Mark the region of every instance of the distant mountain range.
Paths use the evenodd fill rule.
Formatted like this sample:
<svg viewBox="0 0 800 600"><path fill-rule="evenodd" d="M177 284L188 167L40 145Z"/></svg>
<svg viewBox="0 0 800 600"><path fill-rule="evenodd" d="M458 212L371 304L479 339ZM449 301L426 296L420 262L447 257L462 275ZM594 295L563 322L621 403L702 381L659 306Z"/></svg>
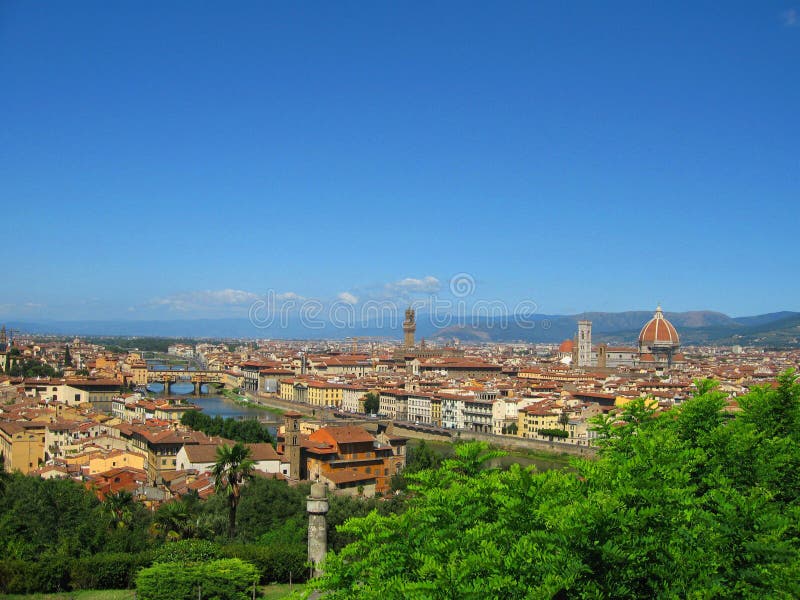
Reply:
<svg viewBox="0 0 800 600"><path fill-rule="evenodd" d="M55 321L31 322L9 321L7 326L32 334L96 336L228 338L319 339L341 339L352 336L383 336L400 340L402 334L399 324L393 328L368 323L346 328L335 327L330 323L317 323L318 327L309 328L297 319L289 320L285 327L256 328L248 319L192 319L188 320L140 321ZM573 315L535 315L525 319L508 316L452 319L450 323L440 317L436 322L423 313L417 314L417 337L443 341L456 339L467 342L509 342L514 341L556 343L574 337L578 320L587 319L593 322L593 341L628 344L634 344L642 327L653 315L653 311L627 311L618 313L590 312ZM734 318L712 310L664 314L677 329L684 344L710 343L794 347L800 346L800 312L786 311Z"/></svg>

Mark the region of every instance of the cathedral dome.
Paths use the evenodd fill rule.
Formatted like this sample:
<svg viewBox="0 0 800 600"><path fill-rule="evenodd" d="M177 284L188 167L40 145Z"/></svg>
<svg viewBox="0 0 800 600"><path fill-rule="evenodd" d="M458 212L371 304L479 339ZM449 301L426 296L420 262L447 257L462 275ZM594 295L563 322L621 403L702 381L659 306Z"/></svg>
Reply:
<svg viewBox="0 0 800 600"><path fill-rule="evenodd" d="M560 344L559 349L558 348L559 353L571 353L573 350L573 341L568 339L564 341Z"/></svg>
<svg viewBox="0 0 800 600"><path fill-rule="evenodd" d="M680 343L678 334L675 328L664 316L660 305L656 310L654 316L642 329L639 336L639 341L640 347L678 347Z"/></svg>

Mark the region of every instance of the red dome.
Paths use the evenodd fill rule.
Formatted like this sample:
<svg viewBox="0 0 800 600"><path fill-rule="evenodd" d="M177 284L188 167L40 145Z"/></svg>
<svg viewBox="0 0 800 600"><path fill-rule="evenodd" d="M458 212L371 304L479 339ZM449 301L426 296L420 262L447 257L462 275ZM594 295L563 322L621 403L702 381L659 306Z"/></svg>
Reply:
<svg viewBox="0 0 800 600"><path fill-rule="evenodd" d="M678 346L680 343L678 334L675 328L664 316L660 306L656 310L654 317L643 327L639 336L639 344L646 346Z"/></svg>
<svg viewBox="0 0 800 600"><path fill-rule="evenodd" d="M569 339L564 341L560 345L558 349L559 353L571 353L573 350L573 341Z"/></svg>

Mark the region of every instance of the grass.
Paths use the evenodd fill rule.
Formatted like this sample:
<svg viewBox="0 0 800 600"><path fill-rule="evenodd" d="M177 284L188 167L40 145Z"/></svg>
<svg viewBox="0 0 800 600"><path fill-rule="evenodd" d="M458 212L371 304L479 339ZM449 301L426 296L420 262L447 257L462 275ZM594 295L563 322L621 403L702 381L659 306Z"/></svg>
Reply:
<svg viewBox="0 0 800 600"><path fill-rule="evenodd" d="M268 600L278 600L291 597L293 591L301 591L305 589L303 584L294 584L290 586L289 584L272 584L262 587L262 594L261 598Z"/></svg>
<svg viewBox="0 0 800 600"><path fill-rule="evenodd" d="M536 465L539 470L559 469L568 467L571 456L565 453L552 453L540 450L518 449L508 449L498 448L506 452L506 456L492 461L493 465L506 467L512 463L519 463L524 466ZM453 442L424 440L426 445L445 457L451 457L454 453ZM412 438L408 442L409 447L417 447L421 440Z"/></svg>
<svg viewBox="0 0 800 600"><path fill-rule="evenodd" d="M285 409L264 405L258 399L250 397L248 394L238 394L229 389L223 389L219 391L224 397L240 406L246 406L250 408L254 408L274 414L281 417L286 411Z"/></svg>
<svg viewBox="0 0 800 600"><path fill-rule="evenodd" d="M135 600L135 590L85 590L81 591L55 593L51 594L5 595L0 594L0 600ZM301 591L305 588L303 584L273 584L261 587L261 595L256 597L268 600L278 600L291 597L293 591Z"/></svg>
<svg viewBox="0 0 800 600"><path fill-rule="evenodd" d="M80 591L45 594L40 593L36 594L22 595L4 595L0 594L0 600L105 600L133 600L135 597L135 590L85 590ZM275 596L272 598L278 598L281 596Z"/></svg>

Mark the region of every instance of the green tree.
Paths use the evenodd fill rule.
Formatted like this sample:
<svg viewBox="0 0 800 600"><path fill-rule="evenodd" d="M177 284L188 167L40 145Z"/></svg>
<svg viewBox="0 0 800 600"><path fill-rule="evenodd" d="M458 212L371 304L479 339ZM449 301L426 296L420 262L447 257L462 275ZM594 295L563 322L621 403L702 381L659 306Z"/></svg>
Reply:
<svg viewBox="0 0 800 600"><path fill-rule="evenodd" d="M227 496L229 514L228 523L228 537L232 539L235 535L236 527L236 513L240 499L241 487L245 482L252 478L252 473L254 469L254 463L250 458L251 450L240 442L232 446L224 445L216 447L216 460L213 470L216 492Z"/></svg>
<svg viewBox="0 0 800 600"><path fill-rule="evenodd" d="M197 532L198 507L195 503L181 499L176 499L161 505L155 513L153 521L154 532L163 539L172 541L192 538Z"/></svg>
<svg viewBox="0 0 800 600"><path fill-rule="evenodd" d="M538 435L544 437L548 437L552 441L554 437L557 438L567 438L568 434L565 430L559 429L552 429L544 428L538 430Z"/></svg>
<svg viewBox="0 0 800 600"><path fill-rule="evenodd" d="M244 542L260 541L263 536L274 532L290 522L299 523L303 536L307 525L305 506L305 499L309 492L309 485L289 486L283 481L258 477L252 480L242 491L237 513L238 534L237 539ZM284 540L295 539L288 535Z"/></svg>
<svg viewBox="0 0 800 600"><path fill-rule="evenodd" d="M566 427L569 423L569 414L564 406L559 414L558 418L558 422L562 427L563 430L566 431ZM562 437L567 437L566 435Z"/></svg>
<svg viewBox="0 0 800 600"><path fill-rule="evenodd" d="M105 498L102 505L104 511L109 518L112 527L121 529L129 527L132 523L134 511L134 502L132 494L127 491L121 490L120 492L108 494Z"/></svg>
<svg viewBox="0 0 800 600"><path fill-rule="evenodd" d="M5 469L5 458L2 452L0 452L0 494L5 491L10 475Z"/></svg>
<svg viewBox="0 0 800 600"><path fill-rule="evenodd" d="M415 597L438 598L800 598L800 426L797 420L800 398L796 374L788 372L780 376L777 387L758 388L738 401L743 411L733 418L724 411L724 399L710 382L700 382L695 397L669 412L657 414L646 399L630 402L615 419L604 419L601 452L596 460L574 459L574 471L539 472L513 465L506 471L481 467L486 448L465 443L437 469L409 474L411 494L405 512L389 515L371 514L346 521L338 530L352 542L328 557L323 578L313 584L335 598Z"/></svg>
<svg viewBox="0 0 800 600"><path fill-rule="evenodd" d="M366 394L365 398L364 407L365 413L370 414L377 414L380 409L380 403L379 394L372 392Z"/></svg>
<svg viewBox="0 0 800 600"><path fill-rule="evenodd" d="M72 365L72 360L69 345L65 345L64 364L65 367L71 367Z"/></svg>

